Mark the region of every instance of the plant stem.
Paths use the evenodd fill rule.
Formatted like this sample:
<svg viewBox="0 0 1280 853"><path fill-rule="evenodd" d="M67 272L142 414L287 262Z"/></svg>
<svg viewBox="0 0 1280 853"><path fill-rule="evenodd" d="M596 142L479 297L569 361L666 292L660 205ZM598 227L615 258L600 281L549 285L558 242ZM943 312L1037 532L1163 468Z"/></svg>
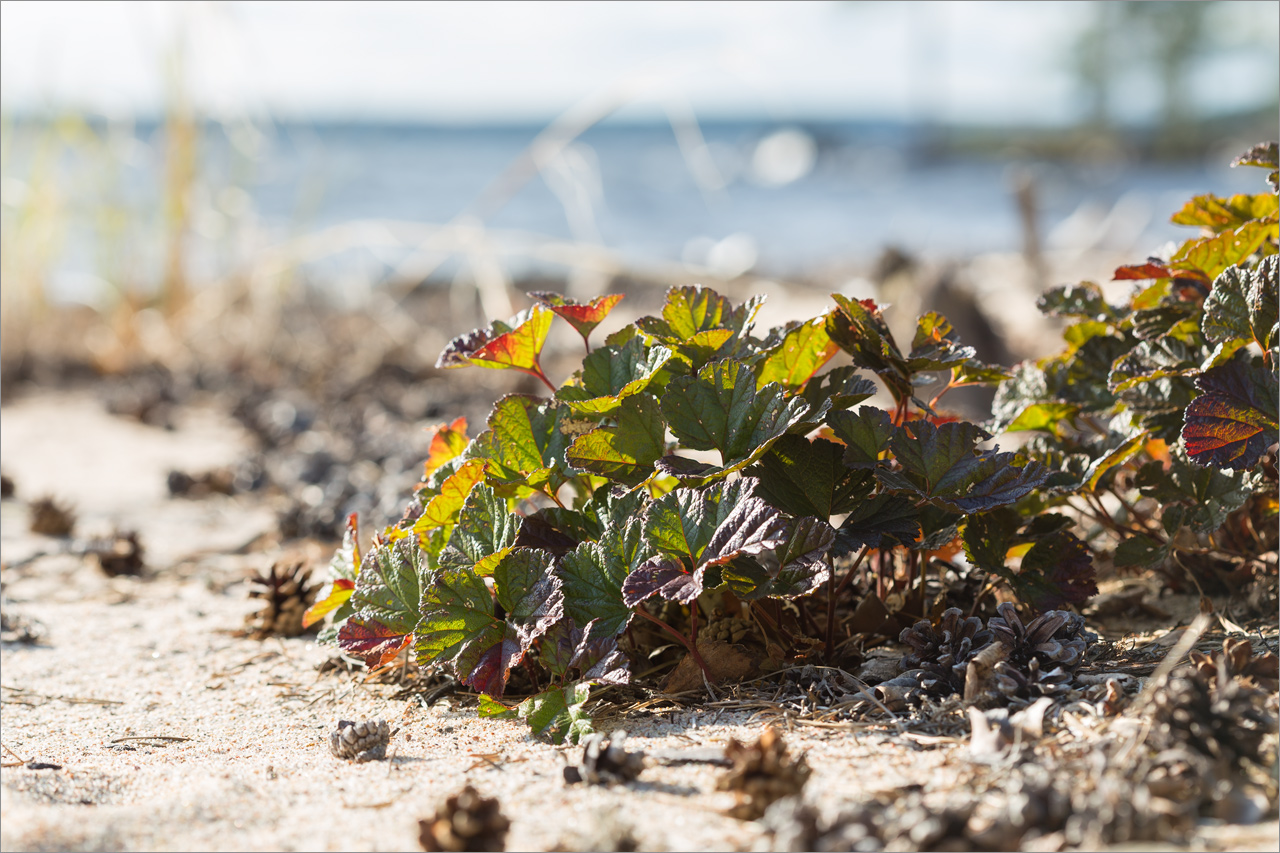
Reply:
<svg viewBox="0 0 1280 853"><path fill-rule="evenodd" d="M673 636L686 648L709 682L713 679L710 671L693 643L681 633L649 612L641 605L636 608L636 612L645 618L653 622Z"/></svg>
<svg viewBox="0 0 1280 853"><path fill-rule="evenodd" d="M553 394L556 392L556 388L546 376L537 362L535 362L533 368L527 372L538 378L550 389Z"/></svg>
<svg viewBox="0 0 1280 853"><path fill-rule="evenodd" d="M869 546L863 545L847 573L838 585L835 582L834 566L829 574L824 654L829 661L834 653L835 601L849 583L869 550Z"/></svg>

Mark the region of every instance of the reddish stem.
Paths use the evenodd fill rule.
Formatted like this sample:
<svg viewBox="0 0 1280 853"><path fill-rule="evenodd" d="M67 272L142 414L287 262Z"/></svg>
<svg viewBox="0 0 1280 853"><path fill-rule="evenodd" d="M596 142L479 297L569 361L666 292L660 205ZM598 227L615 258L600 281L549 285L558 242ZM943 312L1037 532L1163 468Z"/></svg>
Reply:
<svg viewBox="0 0 1280 853"><path fill-rule="evenodd" d="M653 622L673 636L686 648L709 682L713 679L709 669L694 645L689 639L672 627L649 612L641 605L635 609L641 616ZM696 608L696 601L693 606Z"/></svg>
<svg viewBox="0 0 1280 853"><path fill-rule="evenodd" d="M532 369L524 371L538 378L550 389L553 394L556 392L556 388L542 370L539 363L535 361Z"/></svg>

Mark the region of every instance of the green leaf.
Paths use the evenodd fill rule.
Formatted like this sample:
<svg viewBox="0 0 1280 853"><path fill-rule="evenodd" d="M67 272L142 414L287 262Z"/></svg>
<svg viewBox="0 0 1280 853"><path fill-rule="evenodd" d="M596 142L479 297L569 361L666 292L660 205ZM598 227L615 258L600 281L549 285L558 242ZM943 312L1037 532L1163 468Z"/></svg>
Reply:
<svg viewBox="0 0 1280 853"><path fill-rule="evenodd" d="M434 575L431 583L424 591L421 606L422 617L415 632L415 651L419 665L424 666L437 661L452 663L461 680L483 692L500 697L504 689L506 674L522 653L513 631L509 632L505 622L494 615L493 597L483 579L469 568L441 570Z"/></svg>
<svg viewBox="0 0 1280 853"><path fill-rule="evenodd" d="M789 531L783 544L755 555L739 555L725 564L722 571L723 579L736 596L744 601L757 600L768 597L789 599L811 593L828 580L830 571L827 555L835 540L835 532L828 523L812 516L788 521Z"/></svg>
<svg viewBox="0 0 1280 853"><path fill-rule="evenodd" d="M669 288L661 318L645 317L636 322L641 330L666 342L686 343L699 334L713 330L729 330L732 337L748 330L763 300L754 298L736 309L730 301L713 290L699 285Z"/></svg>
<svg viewBox="0 0 1280 853"><path fill-rule="evenodd" d="M1211 195L1194 196L1170 221L1176 224L1208 228L1217 233L1227 229L1237 228L1250 220L1261 219L1277 212L1277 196L1273 193L1263 193L1256 195L1234 195L1227 200Z"/></svg>
<svg viewBox="0 0 1280 853"><path fill-rule="evenodd" d="M518 517L509 512L506 500L499 497L491 487L477 484L471 491L459 513L457 522L439 561L440 567L450 569L472 569L480 576L489 575L500 560L514 547L520 524Z"/></svg>
<svg viewBox="0 0 1280 853"><path fill-rule="evenodd" d="M590 716L586 713L585 706L590 697L590 684L580 683L561 688L554 688L524 700L516 709L517 715L528 722L535 736L548 739L557 744L564 742L566 738L572 743L577 743L585 736L593 732Z"/></svg>
<svg viewBox="0 0 1280 853"><path fill-rule="evenodd" d="M338 633L339 646L346 652L363 657L368 666L372 667L388 664L411 639L418 620L421 581L424 571L416 539L405 538L393 543L378 543L364 558L350 601L355 614L343 624Z"/></svg>
<svg viewBox="0 0 1280 853"><path fill-rule="evenodd" d="M1093 462L1088 469L1083 485L1091 491L1096 491L1099 483L1108 471L1124 463L1143 450L1150 437L1150 432L1144 430L1128 439Z"/></svg>
<svg viewBox="0 0 1280 853"><path fill-rule="evenodd" d="M623 399L644 391L654 380L673 355L669 348L661 346L646 347L641 338L633 338L621 346L607 346L596 350L584 359L581 375L581 385L564 385L557 392L557 398L564 402L574 413L591 415L606 414L615 411Z"/></svg>
<svg viewBox="0 0 1280 853"><path fill-rule="evenodd" d="M562 558L556 570L563 583L566 612L575 623L581 625L594 624L592 637L613 636L624 630L632 615L632 610L624 602L622 589L625 579L632 570L654 555L642 538L642 519L637 517L630 520L623 528L611 528L596 542L584 542Z"/></svg>
<svg viewBox="0 0 1280 853"><path fill-rule="evenodd" d="M833 558L846 555L864 546L876 548L899 544L911 546L918 542L921 536L920 512L909 498L884 493L860 503L853 509L837 531L836 538L831 554Z"/></svg>
<svg viewBox="0 0 1280 853"><path fill-rule="evenodd" d="M1201 467L1189 461L1179 453L1172 453L1168 471L1158 462L1149 463L1140 469L1134 483L1144 496L1156 499L1165 505L1164 511L1166 516L1174 505L1183 505L1182 513L1177 519L1197 532L1213 532L1221 526L1229 514L1242 506L1252 493L1252 481L1243 473L1228 474L1213 467Z"/></svg>
<svg viewBox="0 0 1280 853"><path fill-rule="evenodd" d="M496 403L487 420L488 428L473 441L467 451L467 458L480 458L488 461L487 475L490 484L516 495L528 494L529 490L556 489L568 479L564 469L564 453L570 440L559 428L567 413L567 408L553 400L543 400L523 394L512 394L503 397Z"/></svg>
<svg viewBox="0 0 1280 853"><path fill-rule="evenodd" d="M1274 373L1243 358L1238 358L1222 366L1211 369L1195 380L1202 393L1187 406L1182 436L1188 455L1198 464L1238 470L1252 469L1270 445L1277 442L1277 398L1279 394Z"/></svg>
<svg viewBox="0 0 1280 853"><path fill-rule="evenodd" d="M874 482L867 472L852 470L844 465L844 446L820 438L810 441L798 435L782 436L750 471L759 478L758 494L775 507L796 516L814 516L825 519L852 510L856 503L870 495Z"/></svg>
<svg viewBox="0 0 1280 853"><path fill-rule="evenodd" d="M704 575L708 567L725 563L741 554L755 554L785 543L789 532L786 520L779 511L752 493L758 482L752 478L743 478L731 483L717 483L701 490L678 489L652 502L645 517L643 533L645 542L657 555L632 571L623 583L624 602L631 608L654 594L686 604L702 592Z"/></svg>
<svg viewBox="0 0 1280 853"><path fill-rule="evenodd" d="M792 322L785 327L779 341L766 343L771 348L761 364L757 376L757 390L761 389L769 383L776 383L792 393L805 385L816 372L839 351L839 347L830 338L826 330L826 316L804 322Z"/></svg>
<svg viewBox="0 0 1280 853"><path fill-rule="evenodd" d="M558 316L567 321L581 336L585 342L591 333L608 315L616 304L623 299L623 294L615 294L598 296L589 303L580 303L557 293L544 291L528 292L528 296L549 308Z"/></svg>
<svg viewBox="0 0 1280 853"><path fill-rule="evenodd" d="M890 443L897 431L888 414L882 410L870 407L864 407L855 412L844 411L829 413L827 420L834 434L846 444L843 461L848 467L856 469L870 469L875 467L880 455L888 451Z"/></svg>
<svg viewBox="0 0 1280 853"><path fill-rule="evenodd" d="M1171 259L1171 264L1177 268L1199 270L1211 281L1229 267L1243 261L1260 248L1269 239L1275 240L1276 221L1250 221L1234 230L1226 230L1216 236L1186 242Z"/></svg>
<svg viewBox="0 0 1280 853"><path fill-rule="evenodd" d="M849 354L856 365L873 371L884 380L895 400L899 401L912 395L911 376L906 361L893 339L891 332L881 316L881 309L871 300L856 301L839 294L831 294L840 309L827 315L827 330L830 338Z"/></svg>
<svg viewBox="0 0 1280 853"><path fill-rule="evenodd" d="M554 315L543 306L535 306L504 323L496 322L486 329L474 330L451 340L437 360L436 368L455 368L469 365L491 368L511 368L536 376L550 384L539 365L539 357Z"/></svg>
<svg viewBox="0 0 1280 853"><path fill-rule="evenodd" d="M1018 543L1017 534L1023 521L1016 511L1006 507L989 512L969 516L964 526L962 542L966 556L972 565L987 572L995 573L1007 579L1013 575L1007 570L1007 552Z"/></svg>
<svg viewBox="0 0 1280 853"><path fill-rule="evenodd" d="M655 462L666 453L665 435L666 427L659 402L648 393L625 398L618 411L616 425L599 427L578 437L569 447L566 453L566 462L575 469L592 472L634 487L653 475Z"/></svg>
<svg viewBox="0 0 1280 853"><path fill-rule="evenodd" d="M1253 340L1265 351L1276 345L1278 334L1277 271L1280 261L1277 256L1268 256L1253 270L1236 266L1226 269L1215 281L1211 292L1204 305L1203 331L1205 339L1216 344L1237 340L1245 342Z"/></svg>
<svg viewBox="0 0 1280 853"><path fill-rule="evenodd" d="M948 423L937 426L923 420L909 422L892 436L890 443L894 456L902 468L901 476L917 491L924 495L932 496L939 493L964 477L966 472L978 464L976 453L978 442L990 438L989 434L974 424L963 422Z"/></svg>
<svg viewBox="0 0 1280 853"><path fill-rule="evenodd" d="M482 459L473 459L461 464L454 473L447 477L440 488L440 492L428 502L422 513L414 523L413 531L420 536L433 529L448 527L456 523L458 515L473 487L484 480L487 462Z"/></svg>
<svg viewBox="0 0 1280 853"><path fill-rule="evenodd" d="M1045 315L1059 317L1076 317L1095 320L1113 320L1118 318L1118 312L1107 303L1099 287L1094 282L1082 282L1077 285L1068 284L1052 288L1039 297L1036 304L1038 309Z"/></svg>
<svg viewBox="0 0 1280 853"><path fill-rule="evenodd" d="M843 366L835 368L820 376L812 378L804 387L801 396L810 404L810 418L820 414L825 416L826 411L847 409L874 396L877 389L875 383L857 374L855 367Z"/></svg>
<svg viewBox="0 0 1280 853"><path fill-rule="evenodd" d="M767 451L772 443L804 418L809 405L802 399L787 396L778 385L768 385L757 392L754 375L740 362L725 361L708 364L695 376L672 378L662 399L662 410L673 434L690 450L720 450L723 466L713 476L723 476L754 462Z"/></svg>
<svg viewBox="0 0 1280 853"><path fill-rule="evenodd" d="M600 636L593 622L581 628L571 619L561 619L541 639L539 645L539 660L558 681L563 681L576 671L580 677L571 680L595 683L625 684L630 681L629 661L619 649L616 639L611 635Z"/></svg>
<svg viewBox="0 0 1280 853"><path fill-rule="evenodd" d="M1060 608L1066 604L1079 605L1098 593L1096 581L1096 569L1088 546L1069 532L1060 531L1038 540L1023 557L1020 568L1011 583L1019 598L1039 612Z"/></svg>
<svg viewBox="0 0 1280 853"><path fill-rule="evenodd" d="M563 614L564 599L560 580L550 571L555 561L549 553L537 549L519 548L506 555L495 567L493 574L496 601L505 613L505 620L520 642L522 649L527 650L535 639L547 631Z"/></svg>
<svg viewBox="0 0 1280 853"><path fill-rule="evenodd" d="M494 600L482 577L470 569L445 569L437 572L422 598L421 619L417 627L415 648L420 666L437 661L451 663L461 682L493 697L501 697L510 669L521 660L534 641L563 615L563 600L559 579L550 573L551 556L529 548L506 555L493 570L496 599L506 615L502 620L495 615Z"/></svg>
<svg viewBox="0 0 1280 853"><path fill-rule="evenodd" d="M1277 142L1259 143L1235 159L1231 164L1233 166L1246 165L1262 167L1270 170L1267 179L1273 193L1280 189L1280 171L1277 167Z"/></svg>
<svg viewBox="0 0 1280 853"><path fill-rule="evenodd" d="M1008 432L1027 431L1045 431L1061 437L1061 421L1073 421L1080 408L1077 404L1048 402L1032 404L1023 409L1004 430Z"/></svg>
<svg viewBox="0 0 1280 853"><path fill-rule="evenodd" d="M961 345L954 335L954 330L946 318L936 312L929 312L919 318L911 350L907 358L907 368L912 373L942 370L958 367L975 358L977 352L971 347Z"/></svg>
<svg viewBox="0 0 1280 853"><path fill-rule="evenodd" d="M1200 342L1190 345L1170 334L1153 340L1142 340L1133 350L1116 361L1107 379L1108 388L1114 393L1126 391L1139 385L1161 379L1185 375L1197 371L1205 355L1205 349Z"/></svg>
<svg viewBox="0 0 1280 853"><path fill-rule="evenodd" d="M1161 563L1167 558L1172 546L1171 542L1161 542L1145 534L1138 534L1121 541L1114 552L1113 563L1117 568L1132 567L1145 567Z"/></svg>

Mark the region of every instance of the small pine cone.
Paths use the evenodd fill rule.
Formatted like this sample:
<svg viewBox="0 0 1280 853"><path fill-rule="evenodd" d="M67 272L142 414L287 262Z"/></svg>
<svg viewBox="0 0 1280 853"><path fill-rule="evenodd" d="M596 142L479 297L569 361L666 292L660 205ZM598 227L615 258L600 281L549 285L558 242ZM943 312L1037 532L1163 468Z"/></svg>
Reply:
<svg viewBox="0 0 1280 853"><path fill-rule="evenodd" d="M1254 686L1274 694L1280 687L1280 659L1272 651L1255 657L1250 640L1239 638L1228 638L1224 641L1222 651L1216 651L1208 655L1192 651L1189 656L1191 663L1180 671L1182 675L1198 679L1216 688L1220 685L1219 672L1221 668L1224 673L1222 683L1238 678L1248 686Z"/></svg>
<svg viewBox="0 0 1280 853"><path fill-rule="evenodd" d="M718 781L717 790L733 791L738 801L729 812L730 816L745 820L753 820L761 817L770 804L782 798L800 793L811 772L803 756L795 758L787 754L785 742L776 730L769 727L755 744L745 745L731 739L725 751L726 757L734 762L734 766Z"/></svg>
<svg viewBox="0 0 1280 853"><path fill-rule="evenodd" d="M329 741L331 752L340 759L361 763L376 760L384 760L391 735L389 725L383 720L362 721L358 723L342 719L336 729L330 733Z"/></svg>
<svg viewBox="0 0 1280 853"><path fill-rule="evenodd" d="M250 592L250 597L265 599L266 603L260 610L246 617L247 630L250 636L260 639L270 636L296 637L304 633L302 623L305 612L315 600L317 588L310 580L311 569L303 563L287 563L279 562L272 565L267 573L254 576L250 582L256 586Z"/></svg>
<svg viewBox="0 0 1280 853"><path fill-rule="evenodd" d="M899 640L914 650L903 658L900 665L903 671L915 669L923 670L919 685L927 692L939 696L948 696L954 693L963 693L967 666L971 657L991 641L991 631L982 628L981 620L976 617L963 618L960 608L951 608L944 612L936 629L929 620L921 620L901 632Z"/></svg>
<svg viewBox="0 0 1280 853"><path fill-rule="evenodd" d="M566 782L570 784L584 781L589 784L610 784L630 782L637 778L644 769L644 755L643 751L627 752L622 745L626 738L626 731L619 730L610 735L596 734L589 737L585 743L581 762L577 765L565 766L564 773Z"/></svg>
<svg viewBox="0 0 1280 853"><path fill-rule="evenodd" d="M107 576L114 577L124 575L136 576L141 574L144 567L143 555L144 550L135 531L117 531L109 539L93 541L87 550L88 555Z"/></svg>
<svg viewBox="0 0 1280 853"><path fill-rule="evenodd" d="M1264 709L1268 694L1261 690L1244 686L1238 681L1221 681L1213 687L1196 678L1173 677L1155 693L1155 719L1166 745L1171 747L1184 746L1212 759L1222 762L1232 769L1238 769L1242 761L1260 762L1260 751L1265 735L1277 730L1277 721Z"/></svg>
<svg viewBox="0 0 1280 853"><path fill-rule="evenodd" d="M71 507L58 503L53 497L44 497L34 501L30 507L30 530L35 533L53 537L69 537L74 528L76 519Z"/></svg>
<svg viewBox="0 0 1280 853"><path fill-rule="evenodd" d="M468 784L458 793L448 798L437 810L433 819L419 821L420 832L419 841L422 848L429 853L443 853L447 851L504 851L509 822L501 812L497 798L484 798Z"/></svg>
<svg viewBox="0 0 1280 853"><path fill-rule="evenodd" d="M1097 640L1096 635L1083 630L1084 618L1068 611L1053 610L1045 612L1024 626L1013 605L1006 602L998 606L999 615L988 620L988 627L994 640L1000 642L1008 652L1005 657L995 668L995 683L1002 693L1024 699L1042 695L1054 695L1068 690L1089 644Z"/></svg>

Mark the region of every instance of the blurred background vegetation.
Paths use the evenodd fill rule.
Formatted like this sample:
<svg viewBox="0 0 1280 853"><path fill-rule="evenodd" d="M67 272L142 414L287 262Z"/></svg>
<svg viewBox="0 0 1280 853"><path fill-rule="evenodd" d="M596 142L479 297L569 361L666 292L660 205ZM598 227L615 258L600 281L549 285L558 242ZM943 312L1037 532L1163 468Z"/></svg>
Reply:
<svg viewBox="0 0 1280 853"><path fill-rule="evenodd" d="M1090 251L1150 254L1176 235L1166 218L1190 193L1254 191L1225 166L1233 154L1277 133L1278 6L1269 2L655 4L296 4L239 2L51 4L7 0L3 5L3 108L0 117L0 356L6 376L27 375L39 352L80 341L94 370L120 372L143 360L178 365L205 339L242 353L274 344L284 309L302 289L340 307L394 313L406 295L426 286L447 295L447 313L418 318L403 334L438 343L467 326L518 307L527 284L584 295L629 281L801 292L804 286L892 292L895 273L935 265L934 281L900 280L895 301L915 305L948 281L946 264L982 256L1014 260L969 268L970 292L1049 283Z"/></svg>

